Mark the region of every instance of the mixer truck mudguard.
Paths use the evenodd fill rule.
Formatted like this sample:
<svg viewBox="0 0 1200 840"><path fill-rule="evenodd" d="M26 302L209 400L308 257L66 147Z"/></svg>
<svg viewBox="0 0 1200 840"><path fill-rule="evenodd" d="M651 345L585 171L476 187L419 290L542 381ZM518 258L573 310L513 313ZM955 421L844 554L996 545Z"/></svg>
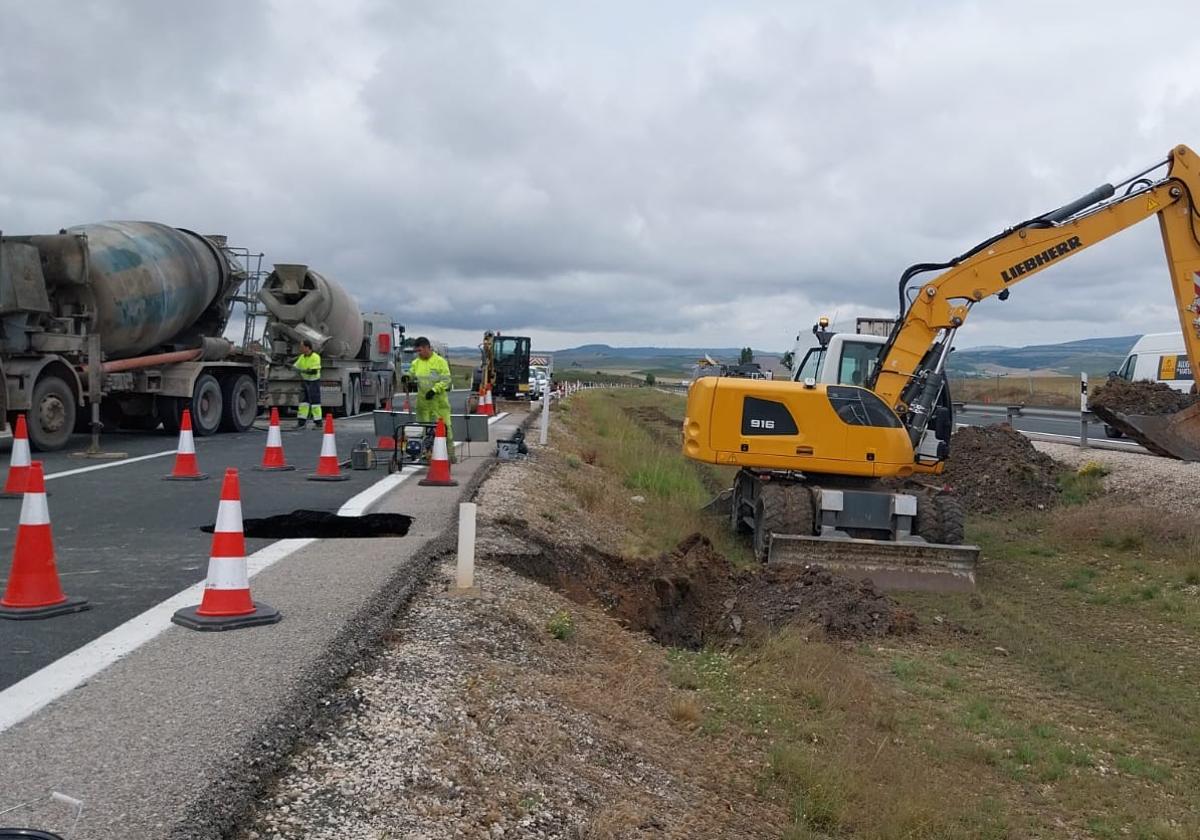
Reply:
<svg viewBox="0 0 1200 840"><path fill-rule="evenodd" d="M287 409L299 406L303 394L299 374L292 366L304 340L310 341L322 357L321 404L329 410L347 416L359 413L364 408L379 408L391 395L396 353L402 339L388 315L380 313L361 313L354 298L340 285L304 265L280 263L264 281L259 296L268 312L264 341L270 361L261 407L276 406Z"/></svg>
<svg viewBox="0 0 1200 840"><path fill-rule="evenodd" d="M197 435L249 428L257 414L260 362L237 352L222 335L244 275L225 248L224 237L206 236L152 222L117 221L70 227L52 235L0 236L0 376L6 387L0 392L0 418L7 422L26 412L32 446L43 451L63 448L73 432L86 430L91 420L132 428L177 431L182 410L190 407Z"/></svg>

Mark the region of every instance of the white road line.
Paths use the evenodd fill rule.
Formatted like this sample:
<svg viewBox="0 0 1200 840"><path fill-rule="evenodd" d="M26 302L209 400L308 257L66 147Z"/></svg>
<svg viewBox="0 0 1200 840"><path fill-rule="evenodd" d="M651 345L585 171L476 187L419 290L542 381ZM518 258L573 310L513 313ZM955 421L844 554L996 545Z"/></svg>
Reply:
<svg viewBox="0 0 1200 840"><path fill-rule="evenodd" d="M412 476L420 472L422 468L407 465L401 472L386 476L350 499L339 508L337 516L354 517L360 517L366 514L369 508L382 497Z"/></svg>
<svg viewBox="0 0 1200 840"><path fill-rule="evenodd" d="M149 609L0 692L0 733L19 723L159 635L171 625L171 616L178 609L198 603L202 595L205 582L201 581ZM313 539L286 539L274 543L247 557L248 576L252 577L298 550L314 543Z"/></svg>
<svg viewBox="0 0 1200 840"><path fill-rule="evenodd" d="M129 464L176 454L176 449L165 451L129 458L104 463L50 474L45 476L45 480L71 476Z"/></svg>
<svg viewBox="0 0 1200 840"><path fill-rule="evenodd" d="M171 617L178 609L198 603L202 596L205 581L200 581L71 652L0 692L0 733L16 725L158 636L171 626ZM339 510L339 516L362 516L371 504L421 470L417 468L408 468L403 472L384 477L346 502ZM284 539L264 547L247 558L247 576L251 577L317 540L311 539ZM173 454L175 450L53 474L46 478L61 477ZM490 426L509 414L505 412L488 419Z"/></svg>

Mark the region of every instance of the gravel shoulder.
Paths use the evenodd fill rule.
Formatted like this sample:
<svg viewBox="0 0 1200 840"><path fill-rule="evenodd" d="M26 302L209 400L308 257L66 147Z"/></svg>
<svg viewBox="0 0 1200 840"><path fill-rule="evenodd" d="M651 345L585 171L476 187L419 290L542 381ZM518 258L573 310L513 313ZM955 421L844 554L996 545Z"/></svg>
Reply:
<svg viewBox="0 0 1200 840"><path fill-rule="evenodd" d="M1189 463L1158 456L1091 448L1085 449L1070 445L1035 440L1034 446L1056 460L1076 469L1093 462L1103 465L1110 473L1104 477L1104 489L1117 500L1135 501L1142 506L1156 509L1192 513L1194 508L1191 499L1195 489L1200 482L1200 463Z"/></svg>
<svg viewBox="0 0 1200 840"><path fill-rule="evenodd" d="M783 835L787 808L758 791L766 775L762 745L732 734L699 731L702 715L693 692L671 685L668 652L642 634L628 631L599 607L583 606L485 557L522 550L496 521L513 517L516 499L528 511L524 490L539 486L545 467L536 454L525 462L500 465L479 491L481 524L479 576L483 597L464 599L445 595L452 571L450 557L395 623L381 651L358 665L329 703L341 712L325 732L289 758L287 768L244 825L238 840L277 838L660 838L757 838ZM570 623L569 639L559 640L548 630L552 620Z"/></svg>

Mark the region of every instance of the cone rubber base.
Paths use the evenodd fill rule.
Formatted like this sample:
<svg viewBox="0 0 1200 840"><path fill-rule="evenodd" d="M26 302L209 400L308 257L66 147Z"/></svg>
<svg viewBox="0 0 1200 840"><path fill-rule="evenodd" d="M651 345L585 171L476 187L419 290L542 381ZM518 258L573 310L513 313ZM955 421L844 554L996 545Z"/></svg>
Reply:
<svg viewBox="0 0 1200 840"><path fill-rule="evenodd" d="M306 480L321 481L343 481L348 480L350 476L344 473L336 475L319 475L314 473L306 476Z"/></svg>
<svg viewBox="0 0 1200 840"><path fill-rule="evenodd" d="M0 619L23 620L44 619L60 615L84 611L92 608L85 598L69 597L63 603L39 607L21 608L0 606Z"/></svg>
<svg viewBox="0 0 1200 840"><path fill-rule="evenodd" d="M199 474L195 475L185 476L168 475L163 477L163 480L178 481L197 481L206 480L211 477L207 474Z"/></svg>
<svg viewBox="0 0 1200 840"><path fill-rule="evenodd" d="M255 465L252 469L256 471L275 472L288 471L292 471L296 469L295 465L272 466L267 466Z"/></svg>
<svg viewBox="0 0 1200 840"><path fill-rule="evenodd" d="M172 622L189 629L200 631L223 631L277 623L283 617L278 610L264 603L255 601L253 604L255 608L254 612L236 616L204 616L197 613L199 605L178 610L172 617Z"/></svg>
<svg viewBox="0 0 1200 840"><path fill-rule="evenodd" d="M458 482L454 480L441 481L437 480L424 479L417 482L421 486L458 486Z"/></svg>

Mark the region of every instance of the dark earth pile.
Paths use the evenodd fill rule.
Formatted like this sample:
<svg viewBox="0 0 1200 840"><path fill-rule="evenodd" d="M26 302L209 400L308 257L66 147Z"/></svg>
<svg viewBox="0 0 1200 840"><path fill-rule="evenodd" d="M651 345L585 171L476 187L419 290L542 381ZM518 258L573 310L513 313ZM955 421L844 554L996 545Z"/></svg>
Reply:
<svg viewBox="0 0 1200 840"><path fill-rule="evenodd" d="M1045 508L1055 503L1059 492L1057 476L1063 467L1047 455L1036 450L1030 440L1006 424L994 426L971 426L960 429L951 437L950 456L942 477L970 513L989 513Z"/></svg>
<svg viewBox="0 0 1200 840"><path fill-rule="evenodd" d="M1088 406L1093 410L1101 409L1123 414L1140 415L1153 415L1172 414L1196 403L1197 396L1180 393L1164 383L1145 381L1130 382L1122 379L1112 379L1101 385L1089 396Z"/></svg>
<svg viewBox="0 0 1200 840"><path fill-rule="evenodd" d="M580 603L598 602L631 629L647 632L662 645L696 648L708 644L725 644L792 624L819 627L829 636L841 638L877 637L912 630L916 619L867 582L851 581L820 569L796 567L738 570L700 534L692 534L671 551L654 558L635 559L607 554L588 546L552 545L536 534L510 521L507 526L529 549L528 553L497 554L492 557L526 576L552 586Z"/></svg>

